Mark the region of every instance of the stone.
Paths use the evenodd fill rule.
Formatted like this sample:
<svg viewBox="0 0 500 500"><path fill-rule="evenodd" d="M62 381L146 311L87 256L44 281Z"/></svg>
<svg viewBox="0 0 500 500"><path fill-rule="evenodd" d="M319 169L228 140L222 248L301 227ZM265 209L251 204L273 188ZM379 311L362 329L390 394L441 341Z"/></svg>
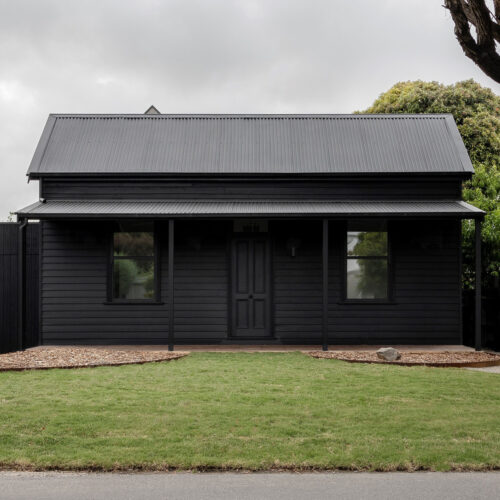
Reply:
<svg viewBox="0 0 500 500"><path fill-rule="evenodd" d="M391 347L387 347L385 348L381 348L378 350L376 352L378 358L381 359L388 361L395 361L400 359L401 357L401 353L397 350Z"/></svg>

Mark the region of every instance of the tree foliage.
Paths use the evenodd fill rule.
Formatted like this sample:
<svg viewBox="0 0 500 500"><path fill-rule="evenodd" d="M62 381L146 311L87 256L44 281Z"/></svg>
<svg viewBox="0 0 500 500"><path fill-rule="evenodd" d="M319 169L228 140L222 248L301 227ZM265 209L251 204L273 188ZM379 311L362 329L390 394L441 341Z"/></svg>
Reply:
<svg viewBox="0 0 500 500"><path fill-rule="evenodd" d="M349 253L354 256L387 256L387 231L362 231L356 233L356 243L353 249Z"/></svg>
<svg viewBox="0 0 500 500"><path fill-rule="evenodd" d="M489 89L482 87L471 79L451 85L443 85L436 82L411 81L398 83L378 98L364 113L451 113L454 117L475 169L475 173L470 181L465 182L463 188L463 196L466 201L486 212L483 228L483 239L484 284L488 286L498 285L500 274L500 98ZM473 241L474 223L465 220L463 224L464 270L464 283L467 288L473 279Z"/></svg>
<svg viewBox="0 0 500 500"><path fill-rule="evenodd" d="M115 288L115 292L114 296L121 299L125 299L138 274L138 269L136 263L130 259L120 259L114 261L114 270L113 268L114 275L113 280Z"/></svg>
<svg viewBox="0 0 500 500"><path fill-rule="evenodd" d="M357 287L362 297L371 298L385 298L387 290L387 261L385 258L381 259L365 259L358 260L360 271ZM364 232L359 232L357 236L357 242L352 251L352 255L358 256L377 257L382 257L387 256L387 232L383 231L368 231Z"/></svg>

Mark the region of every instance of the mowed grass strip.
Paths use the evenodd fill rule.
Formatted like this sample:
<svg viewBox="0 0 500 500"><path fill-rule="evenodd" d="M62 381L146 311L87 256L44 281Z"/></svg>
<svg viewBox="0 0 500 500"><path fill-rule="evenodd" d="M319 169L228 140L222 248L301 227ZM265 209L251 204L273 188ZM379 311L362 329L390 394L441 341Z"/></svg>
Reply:
<svg viewBox="0 0 500 500"><path fill-rule="evenodd" d="M0 373L0 466L4 468L115 469L237 469L262 470L274 468L309 469L408 470L500 469L500 375L455 369L417 368L352 364L334 360L314 359L299 353L195 353L179 361L115 367Z"/></svg>

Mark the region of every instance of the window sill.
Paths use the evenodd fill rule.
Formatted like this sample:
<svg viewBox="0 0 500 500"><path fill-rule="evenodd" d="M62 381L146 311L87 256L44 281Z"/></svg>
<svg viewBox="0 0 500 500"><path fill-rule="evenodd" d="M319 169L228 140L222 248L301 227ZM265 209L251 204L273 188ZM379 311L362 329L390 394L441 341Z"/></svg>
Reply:
<svg viewBox="0 0 500 500"><path fill-rule="evenodd" d="M103 302L103 305L124 306L123 305L127 306L132 305L144 306L151 305L163 305L166 303L162 301L146 301L148 300L143 301L137 300L139 301L107 301Z"/></svg>
<svg viewBox="0 0 500 500"><path fill-rule="evenodd" d="M342 305L397 305L397 302L396 302L392 300L384 300L364 299L347 299L342 301L338 301L337 304Z"/></svg>

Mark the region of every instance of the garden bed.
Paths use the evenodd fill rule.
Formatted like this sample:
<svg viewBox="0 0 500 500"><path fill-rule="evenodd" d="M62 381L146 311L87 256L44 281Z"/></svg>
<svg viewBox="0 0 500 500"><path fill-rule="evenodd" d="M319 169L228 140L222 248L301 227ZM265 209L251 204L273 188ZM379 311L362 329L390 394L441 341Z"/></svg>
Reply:
<svg viewBox="0 0 500 500"><path fill-rule="evenodd" d="M33 370L57 368L77 368L103 366L111 366L131 364L141 364L151 362L167 361L182 358L189 353L181 352L135 350L123 350L96 348L70 347L56 347L54 348L38 348L4 354L0 354L0 371L12 371Z"/></svg>
<svg viewBox="0 0 500 500"><path fill-rule="evenodd" d="M315 358L334 359L354 363L372 363L411 366L452 367L483 367L500 365L500 355L493 354L485 352L453 352L449 351L433 352L401 352L401 358L396 361L388 361L378 358L376 351L313 351L306 353Z"/></svg>

